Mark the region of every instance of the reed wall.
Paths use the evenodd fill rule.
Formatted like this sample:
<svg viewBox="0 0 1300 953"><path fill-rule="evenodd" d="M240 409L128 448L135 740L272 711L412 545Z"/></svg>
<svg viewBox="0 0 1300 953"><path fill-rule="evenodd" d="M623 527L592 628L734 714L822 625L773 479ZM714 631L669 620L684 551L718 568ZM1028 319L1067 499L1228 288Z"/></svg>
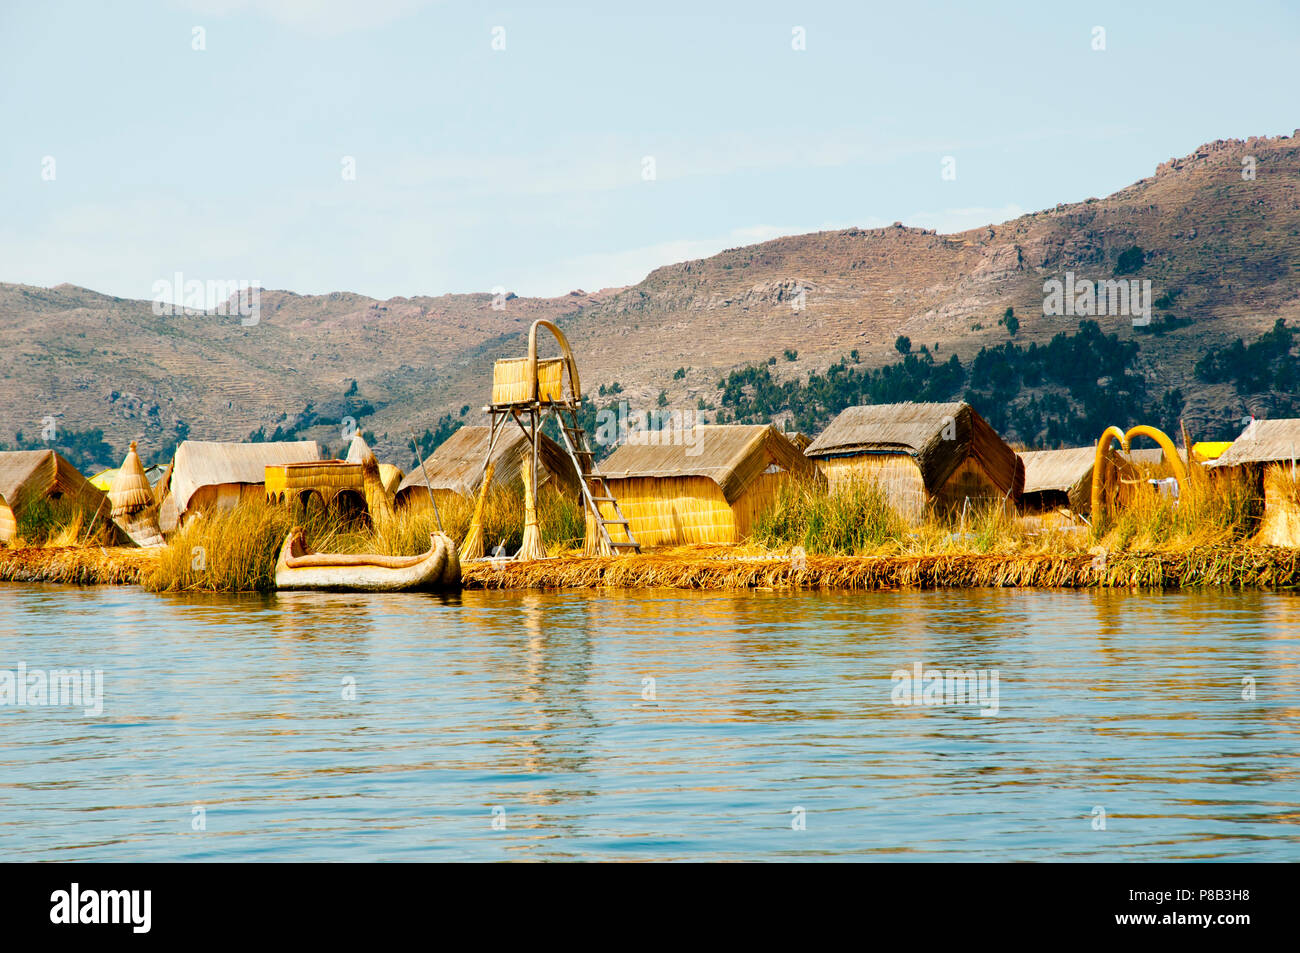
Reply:
<svg viewBox="0 0 1300 953"><path fill-rule="evenodd" d="M917 526L924 517L927 495L921 471L909 454L864 454L843 457L819 458L815 462L827 479L829 493L848 491L853 485L874 482L884 491L891 504L906 521Z"/></svg>

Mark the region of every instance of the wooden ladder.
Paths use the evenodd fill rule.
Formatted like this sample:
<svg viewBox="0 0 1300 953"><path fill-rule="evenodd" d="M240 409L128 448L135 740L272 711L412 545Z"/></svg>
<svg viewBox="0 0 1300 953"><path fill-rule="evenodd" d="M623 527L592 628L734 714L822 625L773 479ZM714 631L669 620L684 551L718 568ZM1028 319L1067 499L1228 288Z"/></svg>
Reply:
<svg viewBox="0 0 1300 953"><path fill-rule="evenodd" d="M601 536L612 552L616 554L621 550L640 553L641 549L606 479L599 471L595 463L594 454L586 448L585 432L578 424L575 409L556 406L557 417L567 452L576 469L588 511L594 518ZM606 518L599 506L603 503L611 505L617 518ZM613 539L609 526L618 526L626 537L625 541Z"/></svg>

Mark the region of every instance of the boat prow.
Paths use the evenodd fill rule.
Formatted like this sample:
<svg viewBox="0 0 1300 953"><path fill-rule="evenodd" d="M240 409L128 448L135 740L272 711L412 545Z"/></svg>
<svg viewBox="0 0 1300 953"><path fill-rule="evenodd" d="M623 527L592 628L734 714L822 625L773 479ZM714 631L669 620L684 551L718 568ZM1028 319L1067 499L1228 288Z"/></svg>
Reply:
<svg viewBox="0 0 1300 953"><path fill-rule="evenodd" d="M440 590L461 588L461 575L457 547L450 538L441 533L431 534L431 545L426 553L409 557L361 554L315 553L307 547L302 529L296 526L286 538L277 560L275 580L277 590L367 591Z"/></svg>

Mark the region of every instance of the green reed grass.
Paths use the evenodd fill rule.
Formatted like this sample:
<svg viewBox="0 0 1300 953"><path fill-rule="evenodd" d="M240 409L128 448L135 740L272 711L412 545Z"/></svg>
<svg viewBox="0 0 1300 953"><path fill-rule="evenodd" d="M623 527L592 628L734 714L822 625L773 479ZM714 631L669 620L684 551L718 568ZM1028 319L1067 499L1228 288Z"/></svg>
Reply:
<svg viewBox="0 0 1300 953"><path fill-rule="evenodd" d="M809 553L826 554L854 554L877 550L883 545L901 540L907 532L907 525L875 480L854 481L832 493L822 484L810 481L791 481L782 486L774 503L757 516L753 534L754 542L773 548L800 545Z"/></svg>
<svg viewBox="0 0 1300 953"><path fill-rule="evenodd" d="M12 544L15 549L25 546L56 547L83 545L113 545L119 541L119 534L109 517L109 505L104 499L97 514L95 507L66 497L57 499L37 498L25 505L16 518L17 528L16 537Z"/></svg>

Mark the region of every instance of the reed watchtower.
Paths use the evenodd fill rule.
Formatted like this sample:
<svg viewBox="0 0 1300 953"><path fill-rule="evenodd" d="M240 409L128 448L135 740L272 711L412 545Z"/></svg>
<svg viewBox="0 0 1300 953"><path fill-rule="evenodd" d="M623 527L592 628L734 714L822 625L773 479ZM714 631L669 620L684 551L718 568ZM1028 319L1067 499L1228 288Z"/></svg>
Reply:
<svg viewBox="0 0 1300 953"><path fill-rule="evenodd" d="M484 408L490 417L490 434L474 521L460 556L467 559L481 555L481 510L491 476L491 456L501 433L513 423L521 428L531 445L531 466L525 466L526 515L524 538L517 559L540 558L546 554L537 525L536 512L539 435L546 419L555 419L567 454L577 474L587 524L586 549L589 554L640 553L640 547L605 477L599 471L578 416L584 398L577 366L564 333L551 321L538 319L530 326L527 357L497 361L494 366L491 404ZM545 328L559 345L562 356L542 359L538 355L538 329Z"/></svg>

